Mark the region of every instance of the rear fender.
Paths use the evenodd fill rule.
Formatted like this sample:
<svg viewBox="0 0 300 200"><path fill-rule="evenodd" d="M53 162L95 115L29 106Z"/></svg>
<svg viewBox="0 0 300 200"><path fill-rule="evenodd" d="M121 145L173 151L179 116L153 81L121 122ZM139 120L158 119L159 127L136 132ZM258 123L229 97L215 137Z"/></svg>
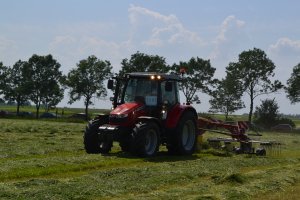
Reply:
<svg viewBox="0 0 300 200"><path fill-rule="evenodd" d="M187 105L183 105L177 104L168 112L167 118L165 123L165 127L168 129L175 129L177 126L180 120L184 113L188 112L192 112L195 116L195 120L197 120L197 113L195 109L191 106Z"/></svg>

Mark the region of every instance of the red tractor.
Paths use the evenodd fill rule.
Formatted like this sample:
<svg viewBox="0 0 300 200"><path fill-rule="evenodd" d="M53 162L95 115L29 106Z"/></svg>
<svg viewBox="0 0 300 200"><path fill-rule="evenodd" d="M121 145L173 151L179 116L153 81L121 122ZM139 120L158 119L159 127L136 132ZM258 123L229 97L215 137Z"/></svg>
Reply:
<svg viewBox="0 0 300 200"><path fill-rule="evenodd" d="M114 89L113 108L109 115L102 115L90 121L86 128L84 135L84 145L87 153L108 153L111 149L113 145L113 141L118 141L122 151L130 152L136 155L144 157L154 156L158 151L160 145L164 144L170 153L178 155L188 155L193 153L195 149L198 132L197 123L197 115L196 111L192 106L180 104L178 82L181 81L181 77L174 74L167 74L147 72L140 72L138 73L129 73L122 77L118 77L108 81L108 89Z"/></svg>

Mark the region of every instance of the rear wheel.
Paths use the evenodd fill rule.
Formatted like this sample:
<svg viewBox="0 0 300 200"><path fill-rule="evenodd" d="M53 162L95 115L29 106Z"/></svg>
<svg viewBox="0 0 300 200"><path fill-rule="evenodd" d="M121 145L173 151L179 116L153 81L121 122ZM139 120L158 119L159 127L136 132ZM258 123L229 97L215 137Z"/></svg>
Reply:
<svg viewBox="0 0 300 200"><path fill-rule="evenodd" d="M169 153L173 154L188 155L194 153L196 142L196 135L197 131L196 120L194 115L192 112L188 112L183 115L175 131L175 133L169 133L168 138L168 142L167 146Z"/></svg>
<svg viewBox="0 0 300 200"><path fill-rule="evenodd" d="M106 123L106 120L104 119L95 119L88 122L90 123L88 124L84 133L84 146L87 153L95 153L93 154L100 153L108 153L111 149L112 145L112 141L110 141L100 140L98 136L98 127Z"/></svg>
<svg viewBox="0 0 300 200"><path fill-rule="evenodd" d="M141 123L137 124L135 128L133 130L132 137L131 152L135 154L142 157L147 157L154 156L157 152L159 148L159 129L157 125L153 122L144 122L146 123Z"/></svg>

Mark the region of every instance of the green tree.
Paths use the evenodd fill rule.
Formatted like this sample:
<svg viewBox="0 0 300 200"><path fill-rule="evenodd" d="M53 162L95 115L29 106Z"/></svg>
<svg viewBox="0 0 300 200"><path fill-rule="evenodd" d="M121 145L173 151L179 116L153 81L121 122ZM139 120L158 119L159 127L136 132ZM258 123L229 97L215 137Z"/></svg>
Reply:
<svg viewBox="0 0 300 200"><path fill-rule="evenodd" d="M104 61L100 60L95 56L90 56L86 59L82 60L78 63L76 68L71 70L68 74L65 82L66 86L70 88L70 93L69 91L70 99L69 104L79 100L83 97L84 98L85 110L86 116L88 116L88 108L92 103L92 98L95 94L99 98L107 95L106 89L104 85L104 81L110 77L111 77L111 73L112 67L109 61Z"/></svg>
<svg viewBox="0 0 300 200"><path fill-rule="evenodd" d="M63 96L63 89L61 86L62 72L59 70L61 65L54 59L53 59L52 55L42 56L36 55L34 54L28 61L26 65L25 73L25 77L27 84L31 91L29 96L31 101L36 105L36 118L40 117L39 116L39 110L41 105L43 104L48 107L51 106L55 106L62 100Z"/></svg>
<svg viewBox="0 0 300 200"><path fill-rule="evenodd" d="M180 88L182 91L186 99L186 103L191 103L197 101L199 101L199 97L197 96L196 92L210 93L210 86L211 86L217 81L213 79L213 77L215 72L215 68L211 67L210 60L204 60L200 58L196 57L198 58L192 58L187 62L179 62L179 64L173 64L172 69L172 71L176 73L180 72L181 69L185 69L185 76L181 82L180 83Z"/></svg>
<svg viewBox="0 0 300 200"><path fill-rule="evenodd" d="M291 103L295 103L300 102L300 62L298 65L293 68L293 71L290 78L287 81L287 89L286 87L287 97L290 99Z"/></svg>
<svg viewBox="0 0 300 200"><path fill-rule="evenodd" d="M24 61L18 60L13 66L13 67L8 69L7 74L7 82L6 80L7 87L5 91L4 90L5 99L9 101L15 101L17 104L17 114L19 114L20 106L25 104L29 99L30 90L30 86L27 83L25 75L26 74L25 69L26 71L26 67L25 67L27 63Z"/></svg>
<svg viewBox="0 0 300 200"><path fill-rule="evenodd" d="M260 95L273 93L277 91L283 87L280 81L276 80L273 83L270 79L270 77L274 77L275 73L274 74L275 65L267 56L264 51L259 49L255 48L253 50L243 51L239 56L238 62L234 63L230 63L228 67L226 68L227 74L231 74L239 79L244 87L244 91L249 95L250 99L250 109L248 119L251 123L253 111L254 99Z"/></svg>
<svg viewBox="0 0 300 200"><path fill-rule="evenodd" d="M279 112L279 107L278 105L274 97L274 99L267 99L262 101L260 106L257 106L254 114L255 118L255 123L265 128L270 128L276 124L280 117Z"/></svg>
<svg viewBox="0 0 300 200"><path fill-rule="evenodd" d="M138 52L134 54L132 54L130 60L126 59L128 58L123 59L121 63L122 67L119 73L120 77L126 73L137 72L160 72L165 73L169 72L170 68L166 63L165 58L161 57L157 55L149 55L142 53Z"/></svg>
<svg viewBox="0 0 300 200"><path fill-rule="evenodd" d="M48 87L43 91L45 95L42 101L42 103L45 107L46 108L46 112L49 112L49 110L55 107L64 97L64 90L62 86L62 83L63 81L61 77L54 81L54 80L49 82L49 87Z"/></svg>
<svg viewBox="0 0 300 200"><path fill-rule="evenodd" d="M4 66L2 62L0 62L0 94L1 96L3 94L6 89L7 85L7 83L6 85L7 79L8 67ZM0 95L0 99L1 101L5 101L3 99L2 100Z"/></svg>
<svg viewBox="0 0 300 200"><path fill-rule="evenodd" d="M218 81L217 88L211 94L212 98L209 100L210 106L211 104L210 111L211 112L220 112L225 114L226 121L228 119L228 115L231 113L235 112L235 111L245 107L244 103L242 102L241 97L243 93L243 89L241 83L236 78L229 74L228 74L225 79Z"/></svg>

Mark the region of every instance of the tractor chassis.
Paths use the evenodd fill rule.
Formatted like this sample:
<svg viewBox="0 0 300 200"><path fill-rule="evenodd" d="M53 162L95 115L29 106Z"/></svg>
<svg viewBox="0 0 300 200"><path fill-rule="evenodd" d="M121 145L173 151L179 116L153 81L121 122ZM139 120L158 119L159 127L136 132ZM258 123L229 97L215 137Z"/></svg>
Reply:
<svg viewBox="0 0 300 200"><path fill-rule="evenodd" d="M121 139L121 135L129 135L132 128L115 125L105 124L103 125L101 125L98 130L98 139L102 141L109 141L107 142L120 141Z"/></svg>

